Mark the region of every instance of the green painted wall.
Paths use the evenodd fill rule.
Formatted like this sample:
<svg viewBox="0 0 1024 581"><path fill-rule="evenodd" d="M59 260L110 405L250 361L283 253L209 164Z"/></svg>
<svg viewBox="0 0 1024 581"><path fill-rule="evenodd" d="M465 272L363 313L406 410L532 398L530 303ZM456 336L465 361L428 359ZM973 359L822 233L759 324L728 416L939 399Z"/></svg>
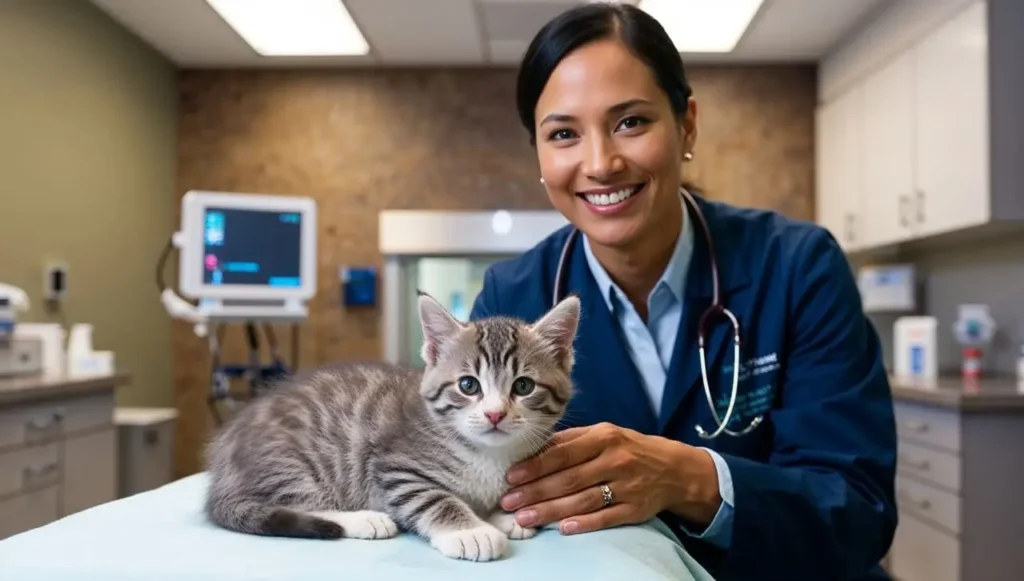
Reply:
<svg viewBox="0 0 1024 581"><path fill-rule="evenodd" d="M154 264L175 223L176 116L177 102L176 71L172 64L85 0L0 0L0 281L22 287L31 295L32 311L22 320L93 323L95 349L115 351L118 368L133 375L132 385L120 391L119 402L125 405L171 405L171 325L161 306L154 280ZM43 264L51 258L69 264L69 295L60 313L46 311L41 300Z"/></svg>

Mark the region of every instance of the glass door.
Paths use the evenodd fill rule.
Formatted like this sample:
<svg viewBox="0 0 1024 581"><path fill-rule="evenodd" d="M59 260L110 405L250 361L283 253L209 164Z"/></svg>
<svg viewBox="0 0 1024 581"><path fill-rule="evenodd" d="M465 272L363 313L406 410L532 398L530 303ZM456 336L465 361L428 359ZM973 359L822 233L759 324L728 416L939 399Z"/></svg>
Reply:
<svg viewBox="0 0 1024 581"><path fill-rule="evenodd" d="M399 290L397 320L385 329L385 340L391 347L387 351L397 356L397 363L421 368L423 363L420 353L423 339L422 330L419 320L417 290L429 294L444 306L460 321L467 321L474 302L482 289L486 268L507 256L474 256L407 256L390 258L396 263L389 270L392 276L398 275L400 282L397 286Z"/></svg>

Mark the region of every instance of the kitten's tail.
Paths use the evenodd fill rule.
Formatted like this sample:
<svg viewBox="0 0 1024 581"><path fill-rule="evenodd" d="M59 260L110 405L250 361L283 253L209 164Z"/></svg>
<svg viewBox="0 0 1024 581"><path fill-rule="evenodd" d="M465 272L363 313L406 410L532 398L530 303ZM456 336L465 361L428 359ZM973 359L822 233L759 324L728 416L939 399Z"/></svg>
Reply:
<svg viewBox="0 0 1024 581"><path fill-rule="evenodd" d="M344 530L340 524L297 509L267 505L249 500L238 500L233 502L225 499L207 502L207 512L212 521L229 530L256 535L330 540L339 539L344 536Z"/></svg>

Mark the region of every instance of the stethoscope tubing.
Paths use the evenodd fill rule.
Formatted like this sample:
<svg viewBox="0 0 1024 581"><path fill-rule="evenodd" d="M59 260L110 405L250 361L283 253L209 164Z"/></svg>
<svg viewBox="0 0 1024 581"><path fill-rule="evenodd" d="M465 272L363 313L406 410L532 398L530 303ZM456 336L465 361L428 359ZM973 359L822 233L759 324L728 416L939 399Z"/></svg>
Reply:
<svg viewBox="0 0 1024 581"><path fill-rule="evenodd" d="M734 437L746 435L754 430L763 420L763 416L757 415L747 427L739 431L731 430L727 427L732 417L738 396L739 380L739 356L741 348L741 338L739 322L733 313L721 303L719 291L719 276L717 262L709 227L697 203L685 188L680 188L680 194L700 225L709 253L712 282L712 303L701 316L698 326L699 357L700 361L702 383L709 408L718 428L709 434L700 424L695 425L695 429L701 439L715 439L723 433ZM718 415L708 380L705 346L705 328L715 314L722 314L728 319L732 327L734 349L732 383L729 404L723 418ZM560 302L568 268L569 257L579 233L578 229L572 228L562 248L555 276L552 299L552 307Z"/></svg>

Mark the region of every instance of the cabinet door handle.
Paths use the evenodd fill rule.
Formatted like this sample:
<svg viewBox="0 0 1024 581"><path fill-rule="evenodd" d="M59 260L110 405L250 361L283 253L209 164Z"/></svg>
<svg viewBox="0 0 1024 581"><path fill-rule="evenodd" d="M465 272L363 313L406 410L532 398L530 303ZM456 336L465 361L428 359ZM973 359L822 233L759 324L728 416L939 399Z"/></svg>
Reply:
<svg viewBox="0 0 1024 581"><path fill-rule="evenodd" d="M64 416L63 410L56 410L49 415L41 418L38 417L31 420L26 423L26 430L32 432L45 431L57 428L63 420Z"/></svg>
<svg viewBox="0 0 1024 581"><path fill-rule="evenodd" d="M900 225L905 228L910 226L910 221L909 214L911 201L910 196L905 194L899 196L899 215Z"/></svg>
<svg viewBox="0 0 1024 581"><path fill-rule="evenodd" d="M930 467L930 463L927 459L918 461L913 460L906 456L901 455L899 458L900 461L911 467L921 471L927 471Z"/></svg>
<svg viewBox="0 0 1024 581"><path fill-rule="evenodd" d="M45 482L49 482L49 479L57 473L59 469L59 463L54 462L38 468L29 467L25 467L23 471L22 486L24 491L39 485L39 481Z"/></svg>
<svg viewBox="0 0 1024 581"><path fill-rule="evenodd" d="M910 422L901 424L909 431L919 433L926 433L929 429L929 425L924 422Z"/></svg>
<svg viewBox="0 0 1024 581"><path fill-rule="evenodd" d="M847 213L845 217L845 221L846 237L847 241L852 243L855 239L854 226L854 220L855 216L851 213Z"/></svg>
<svg viewBox="0 0 1024 581"><path fill-rule="evenodd" d="M916 193L917 209L917 222L922 224L925 220L925 195L923 191L918 190Z"/></svg>
<svg viewBox="0 0 1024 581"><path fill-rule="evenodd" d="M927 510L931 507L931 503L927 498L919 500L915 499L907 492L901 489L898 493L899 498L908 504L914 505L923 510Z"/></svg>

